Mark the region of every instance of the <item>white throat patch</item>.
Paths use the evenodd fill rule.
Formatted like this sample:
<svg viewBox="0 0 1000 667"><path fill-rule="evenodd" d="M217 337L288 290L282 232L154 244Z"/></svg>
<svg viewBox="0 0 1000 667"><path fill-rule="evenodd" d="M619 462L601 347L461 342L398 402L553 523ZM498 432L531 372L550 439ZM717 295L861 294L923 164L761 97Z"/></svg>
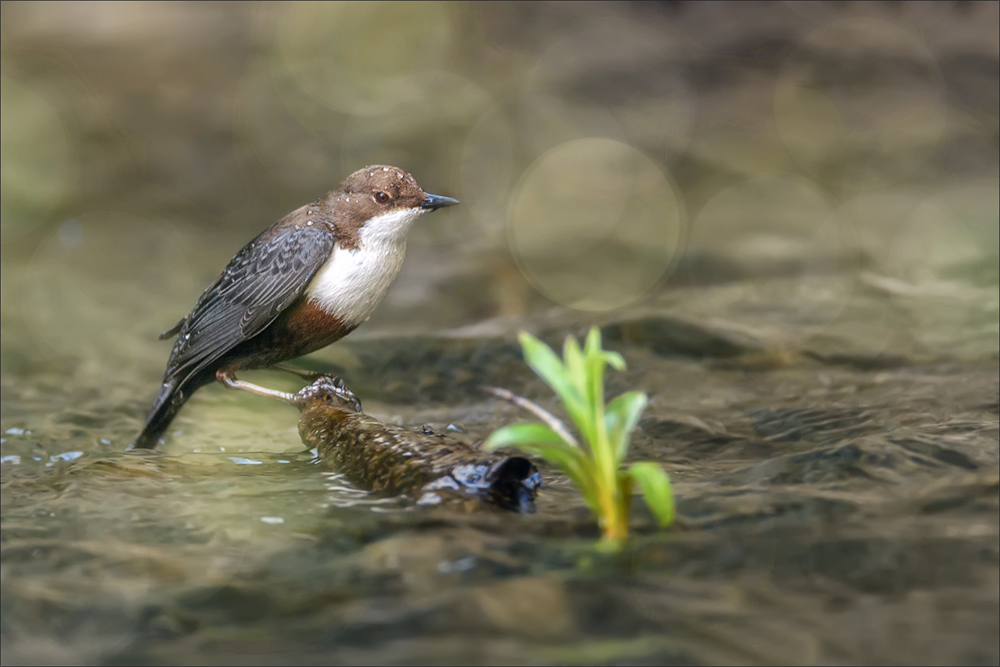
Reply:
<svg viewBox="0 0 1000 667"><path fill-rule="evenodd" d="M426 211L422 209L403 209L372 218L359 231L359 248L348 250L336 247L330 257L313 279L306 292L310 300L325 311L351 325L357 325L367 320L384 297L400 269L405 255L406 235L414 220Z"/></svg>
<svg viewBox="0 0 1000 667"><path fill-rule="evenodd" d="M369 219L359 231L360 245L373 245L383 243L404 243L408 231L415 219L427 211L420 208L408 208L390 212Z"/></svg>

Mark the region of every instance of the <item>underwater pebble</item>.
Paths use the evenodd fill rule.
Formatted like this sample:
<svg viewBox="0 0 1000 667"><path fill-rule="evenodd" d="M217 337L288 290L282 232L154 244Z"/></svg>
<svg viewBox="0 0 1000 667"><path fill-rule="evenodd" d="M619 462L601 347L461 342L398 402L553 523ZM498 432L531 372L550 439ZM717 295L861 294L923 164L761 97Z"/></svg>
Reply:
<svg viewBox="0 0 1000 667"><path fill-rule="evenodd" d="M282 517L277 517L265 516L260 518L260 521L266 524L273 525L279 525L286 523Z"/></svg>
<svg viewBox="0 0 1000 667"><path fill-rule="evenodd" d="M229 461L230 460L237 464L244 465L260 465L264 462L240 457L229 457Z"/></svg>

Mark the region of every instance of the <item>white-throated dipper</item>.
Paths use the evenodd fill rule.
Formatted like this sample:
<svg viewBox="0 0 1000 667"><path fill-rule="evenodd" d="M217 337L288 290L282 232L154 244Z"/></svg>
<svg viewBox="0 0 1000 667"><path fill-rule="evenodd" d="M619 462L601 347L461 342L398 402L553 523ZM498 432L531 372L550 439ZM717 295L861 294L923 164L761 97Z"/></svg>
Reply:
<svg viewBox="0 0 1000 667"><path fill-rule="evenodd" d="M293 401L296 396L235 379L235 371L270 367L317 350L341 339L370 317L399 271L404 257L407 232L416 218L425 212L460 203L455 199L425 193L410 174L392 166L369 166L350 175L336 191L285 216L241 249L200 297L191 312L160 338L178 337L168 361L161 390L133 448L154 448L183 404L199 388L216 380L227 387Z"/></svg>

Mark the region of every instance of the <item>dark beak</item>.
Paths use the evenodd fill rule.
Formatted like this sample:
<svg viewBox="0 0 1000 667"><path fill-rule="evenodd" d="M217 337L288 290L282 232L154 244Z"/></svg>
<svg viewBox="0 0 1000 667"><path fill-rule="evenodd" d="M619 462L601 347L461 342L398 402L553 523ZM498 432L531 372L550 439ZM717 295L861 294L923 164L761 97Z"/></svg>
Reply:
<svg viewBox="0 0 1000 667"><path fill-rule="evenodd" d="M425 194L425 197L422 202L421 206L423 209L434 210L445 207L456 205L460 203L457 199L431 194Z"/></svg>

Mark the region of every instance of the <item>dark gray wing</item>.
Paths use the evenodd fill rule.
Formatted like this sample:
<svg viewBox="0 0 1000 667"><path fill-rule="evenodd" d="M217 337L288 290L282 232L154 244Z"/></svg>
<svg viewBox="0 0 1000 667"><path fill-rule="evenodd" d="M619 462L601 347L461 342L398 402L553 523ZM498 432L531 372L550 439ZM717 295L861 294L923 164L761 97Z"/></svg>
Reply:
<svg viewBox="0 0 1000 667"><path fill-rule="evenodd" d="M331 254L335 240L328 230L304 226L275 232L269 230L252 241L237 254L219 277L200 297L193 310L180 324L177 340L167 365L167 376L175 378L189 377L211 364L241 342L258 334L303 293L308 283Z"/></svg>

